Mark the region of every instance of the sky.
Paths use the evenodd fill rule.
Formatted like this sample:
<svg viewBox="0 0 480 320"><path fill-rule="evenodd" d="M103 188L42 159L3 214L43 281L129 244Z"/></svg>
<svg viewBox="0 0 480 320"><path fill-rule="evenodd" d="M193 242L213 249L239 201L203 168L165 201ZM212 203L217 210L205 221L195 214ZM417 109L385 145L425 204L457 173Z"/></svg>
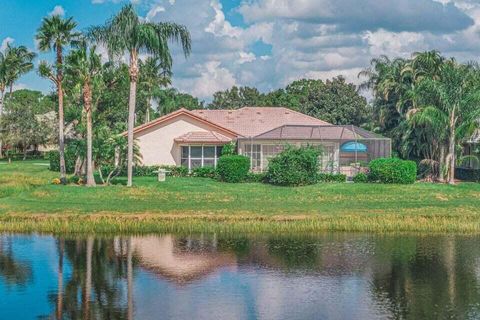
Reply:
<svg viewBox="0 0 480 320"><path fill-rule="evenodd" d="M170 21L186 25L192 34L192 53L186 60L177 45L171 46L174 55L173 86L183 92L187 92L209 102L214 92L236 86L255 86L264 92L280 88L297 79L303 78L326 79L340 75L357 84L363 81L356 76L363 69L369 66L371 59L382 55L393 57L409 57L412 52L436 49L448 56L463 62L477 60L480 52L480 0L135 0L131 0L140 16L153 22ZM58 14L68 17L73 16L81 31L92 25L102 24L130 0L2 0L0 15L0 50L9 42L36 50L34 36L43 16ZM20 79L16 88L28 88L46 92L52 89L50 83L32 72ZM40 54L36 61L52 59L52 54Z"/></svg>

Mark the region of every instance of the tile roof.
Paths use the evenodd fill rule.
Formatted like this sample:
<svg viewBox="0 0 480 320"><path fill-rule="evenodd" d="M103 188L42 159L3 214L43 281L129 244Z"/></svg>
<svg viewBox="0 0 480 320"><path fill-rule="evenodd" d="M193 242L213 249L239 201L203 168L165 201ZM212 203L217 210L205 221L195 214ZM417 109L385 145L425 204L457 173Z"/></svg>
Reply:
<svg viewBox="0 0 480 320"><path fill-rule="evenodd" d="M245 137L252 137L276 128L285 125L330 125L329 123L283 107L246 107L236 110L192 110L191 113L206 120L240 134Z"/></svg>
<svg viewBox="0 0 480 320"><path fill-rule="evenodd" d="M175 142L186 143L227 143L233 140L215 131L192 131L178 137L174 139Z"/></svg>

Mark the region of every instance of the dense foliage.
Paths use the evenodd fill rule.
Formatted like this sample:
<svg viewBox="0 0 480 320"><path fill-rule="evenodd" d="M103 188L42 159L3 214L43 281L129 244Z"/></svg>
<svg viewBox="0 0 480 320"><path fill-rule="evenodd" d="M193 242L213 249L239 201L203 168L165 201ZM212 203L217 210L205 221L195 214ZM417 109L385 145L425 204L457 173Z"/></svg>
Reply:
<svg viewBox="0 0 480 320"><path fill-rule="evenodd" d="M265 178L266 182L276 185L289 186L297 186L313 184L318 181L318 158L321 152L317 149L312 147L298 147L300 148L289 146L285 150L269 160L269 163Z"/></svg>
<svg viewBox="0 0 480 320"><path fill-rule="evenodd" d="M470 138L475 129L479 127L480 109L480 70L477 64L461 64L452 59L447 59L434 50L429 52L416 53L409 59L391 59L385 56L372 60L371 67L359 75L368 78L362 87L372 89L374 94L372 127L378 127L381 133L392 138L394 152L403 158L415 160L431 167L432 179L447 180L454 183L454 168L462 149L462 143Z"/></svg>
<svg viewBox="0 0 480 320"><path fill-rule="evenodd" d="M413 161L403 160L396 158L381 158L373 160L369 163L369 180L373 182L387 183L398 184L412 184L416 181L417 173L417 164Z"/></svg>
<svg viewBox="0 0 480 320"><path fill-rule="evenodd" d="M217 178L221 181L232 183L236 183L245 181L249 172L250 168L250 158L240 155L224 155L219 158L217 165Z"/></svg>
<svg viewBox="0 0 480 320"><path fill-rule="evenodd" d="M353 177L353 182L356 183L367 183L369 180L368 174L361 172L359 173Z"/></svg>
<svg viewBox="0 0 480 320"><path fill-rule="evenodd" d="M326 182L328 183L333 182L342 183L346 182L347 176L343 174L325 173L319 173L317 178L318 182Z"/></svg>

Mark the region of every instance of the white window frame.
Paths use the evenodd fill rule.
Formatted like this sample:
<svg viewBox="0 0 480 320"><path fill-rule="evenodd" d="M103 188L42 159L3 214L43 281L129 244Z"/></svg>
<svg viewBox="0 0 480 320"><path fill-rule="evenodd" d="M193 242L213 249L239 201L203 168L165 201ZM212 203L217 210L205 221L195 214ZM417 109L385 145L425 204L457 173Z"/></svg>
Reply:
<svg viewBox="0 0 480 320"><path fill-rule="evenodd" d="M181 145L180 148L180 164L182 165L182 160L187 160L188 164L188 170L191 171L192 169L192 160L201 160L201 167L205 167L205 160L214 160L214 167L218 166L217 165L218 159L218 148L220 148L224 146L222 145L213 145L207 144L203 145ZM214 154L213 158L209 157L205 158L204 153L205 155L204 151L205 147L211 147L215 148ZM191 151L192 147L201 147L201 157L192 157L192 155ZM186 158L183 157L183 148L186 148L184 147L188 148L188 157Z"/></svg>

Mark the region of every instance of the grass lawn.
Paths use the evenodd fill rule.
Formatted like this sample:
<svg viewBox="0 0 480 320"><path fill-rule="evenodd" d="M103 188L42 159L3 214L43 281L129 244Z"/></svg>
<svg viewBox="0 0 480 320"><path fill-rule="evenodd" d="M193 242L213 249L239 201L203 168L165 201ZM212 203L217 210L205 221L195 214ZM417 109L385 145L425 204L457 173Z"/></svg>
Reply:
<svg viewBox="0 0 480 320"><path fill-rule="evenodd" d="M96 232L217 231L268 232L289 232L293 231L314 232L322 230L361 231L422 231L445 232L480 232L480 184L464 183L454 186L420 183L413 185L349 184L320 184L298 188L276 187L257 183L228 184L200 178L168 178L165 183L158 183L154 177L139 177L134 180L135 188L128 188L120 185L106 187L88 188L81 186L57 186L50 183L59 174L48 171L46 163L41 161L26 161L9 164L0 162L0 231Z"/></svg>

